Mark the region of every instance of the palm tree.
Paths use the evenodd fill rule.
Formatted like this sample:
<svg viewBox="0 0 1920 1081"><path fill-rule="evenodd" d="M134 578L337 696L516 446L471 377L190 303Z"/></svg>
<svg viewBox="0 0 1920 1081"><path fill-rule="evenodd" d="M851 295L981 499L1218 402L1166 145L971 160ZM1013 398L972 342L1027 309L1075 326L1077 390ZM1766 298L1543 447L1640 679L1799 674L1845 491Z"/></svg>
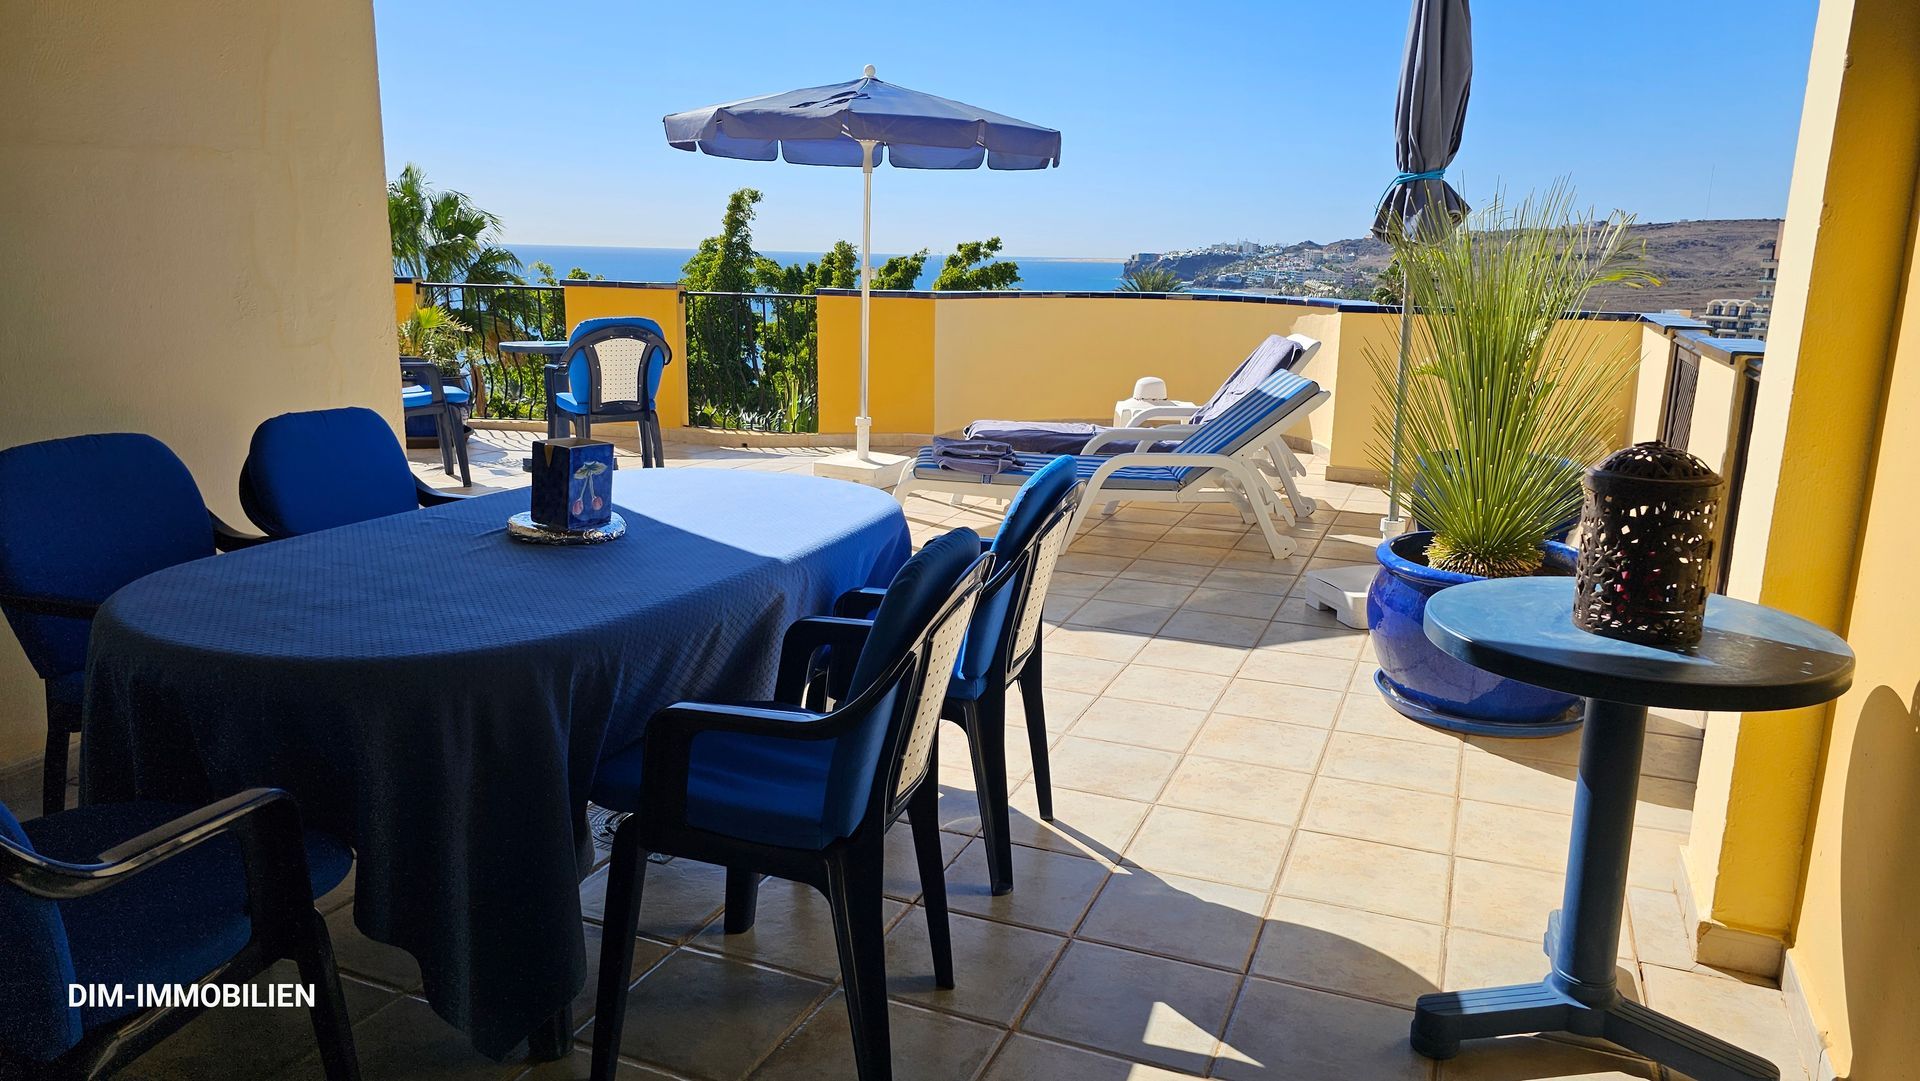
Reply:
<svg viewBox="0 0 1920 1081"><path fill-rule="evenodd" d="M394 270L422 280L484 284L524 284L520 260L510 251L494 242L501 221L496 215L476 207L466 195L457 191L432 189L418 164L409 163L388 186L388 206Z"/></svg>
<svg viewBox="0 0 1920 1081"><path fill-rule="evenodd" d="M1122 277L1116 291L1140 293L1178 293L1186 291L1186 284L1171 268L1145 267L1128 273Z"/></svg>

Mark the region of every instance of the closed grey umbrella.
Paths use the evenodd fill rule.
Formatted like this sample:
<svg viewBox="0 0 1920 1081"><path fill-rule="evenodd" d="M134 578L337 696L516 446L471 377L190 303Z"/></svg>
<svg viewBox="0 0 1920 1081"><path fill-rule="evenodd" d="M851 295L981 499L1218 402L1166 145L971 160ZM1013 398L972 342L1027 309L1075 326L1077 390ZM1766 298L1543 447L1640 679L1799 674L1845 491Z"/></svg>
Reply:
<svg viewBox="0 0 1920 1081"><path fill-rule="evenodd" d="M1471 23L1468 0L1413 0L1395 112L1396 165L1399 170L1377 205L1372 235L1384 240L1396 234L1414 238L1439 235L1459 222L1469 207L1443 176L1460 147L1472 75ZM1403 268L1401 332L1397 376L1388 522L1393 532L1401 528L1399 474L1410 329L1410 307Z"/></svg>

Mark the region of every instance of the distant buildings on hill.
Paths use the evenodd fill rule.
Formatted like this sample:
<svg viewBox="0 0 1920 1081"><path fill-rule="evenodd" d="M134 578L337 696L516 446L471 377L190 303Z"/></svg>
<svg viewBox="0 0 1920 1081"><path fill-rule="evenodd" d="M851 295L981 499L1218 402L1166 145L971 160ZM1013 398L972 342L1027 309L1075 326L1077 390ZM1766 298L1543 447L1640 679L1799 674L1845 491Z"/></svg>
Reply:
<svg viewBox="0 0 1920 1081"><path fill-rule="evenodd" d="M1715 299L1693 315L1710 326L1712 336L1765 339L1769 328L1772 303L1777 279L1779 238L1768 245L1767 257L1762 264L1761 275L1754 297L1742 299Z"/></svg>

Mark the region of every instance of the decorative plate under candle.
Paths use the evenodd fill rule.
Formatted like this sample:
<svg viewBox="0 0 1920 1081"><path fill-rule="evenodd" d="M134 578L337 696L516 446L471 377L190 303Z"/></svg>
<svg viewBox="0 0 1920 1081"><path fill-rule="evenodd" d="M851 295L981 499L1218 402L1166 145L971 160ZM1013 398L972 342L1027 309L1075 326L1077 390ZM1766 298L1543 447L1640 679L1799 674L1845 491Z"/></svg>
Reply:
<svg viewBox="0 0 1920 1081"><path fill-rule="evenodd" d="M530 511L514 514L507 522L507 534L514 539L525 543L555 545L579 545L603 543L617 539L626 533L626 524L619 512L614 512L607 523L586 530L572 531L551 528L535 522Z"/></svg>

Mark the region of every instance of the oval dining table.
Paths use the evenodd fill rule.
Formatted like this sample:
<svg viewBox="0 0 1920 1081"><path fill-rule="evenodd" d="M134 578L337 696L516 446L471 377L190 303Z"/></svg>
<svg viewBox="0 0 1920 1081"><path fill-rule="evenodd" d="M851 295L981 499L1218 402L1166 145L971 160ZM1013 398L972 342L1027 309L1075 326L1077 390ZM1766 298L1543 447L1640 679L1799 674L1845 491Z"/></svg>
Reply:
<svg viewBox="0 0 1920 1081"><path fill-rule="evenodd" d="M702 468L618 471L611 491L628 533L610 543L560 548L510 540L505 520L528 505L526 490L495 494L300 536L163 570L114 593L94 620L87 677L82 779L85 800L165 799L198 802L261 784L291 790L307 824L348 840L357 852L354 921L368 937L405 949L420 962L425 998L481 1052L499 1059L530 1035L548 1034L586 978L578 882L594 861L584 808L600 754L635 742L654 711L679 699L763 699L771 693L781 635L799 617L826 612L845 589L885 584L911 553L907 524L887 492L825 478Z"/></svg>

